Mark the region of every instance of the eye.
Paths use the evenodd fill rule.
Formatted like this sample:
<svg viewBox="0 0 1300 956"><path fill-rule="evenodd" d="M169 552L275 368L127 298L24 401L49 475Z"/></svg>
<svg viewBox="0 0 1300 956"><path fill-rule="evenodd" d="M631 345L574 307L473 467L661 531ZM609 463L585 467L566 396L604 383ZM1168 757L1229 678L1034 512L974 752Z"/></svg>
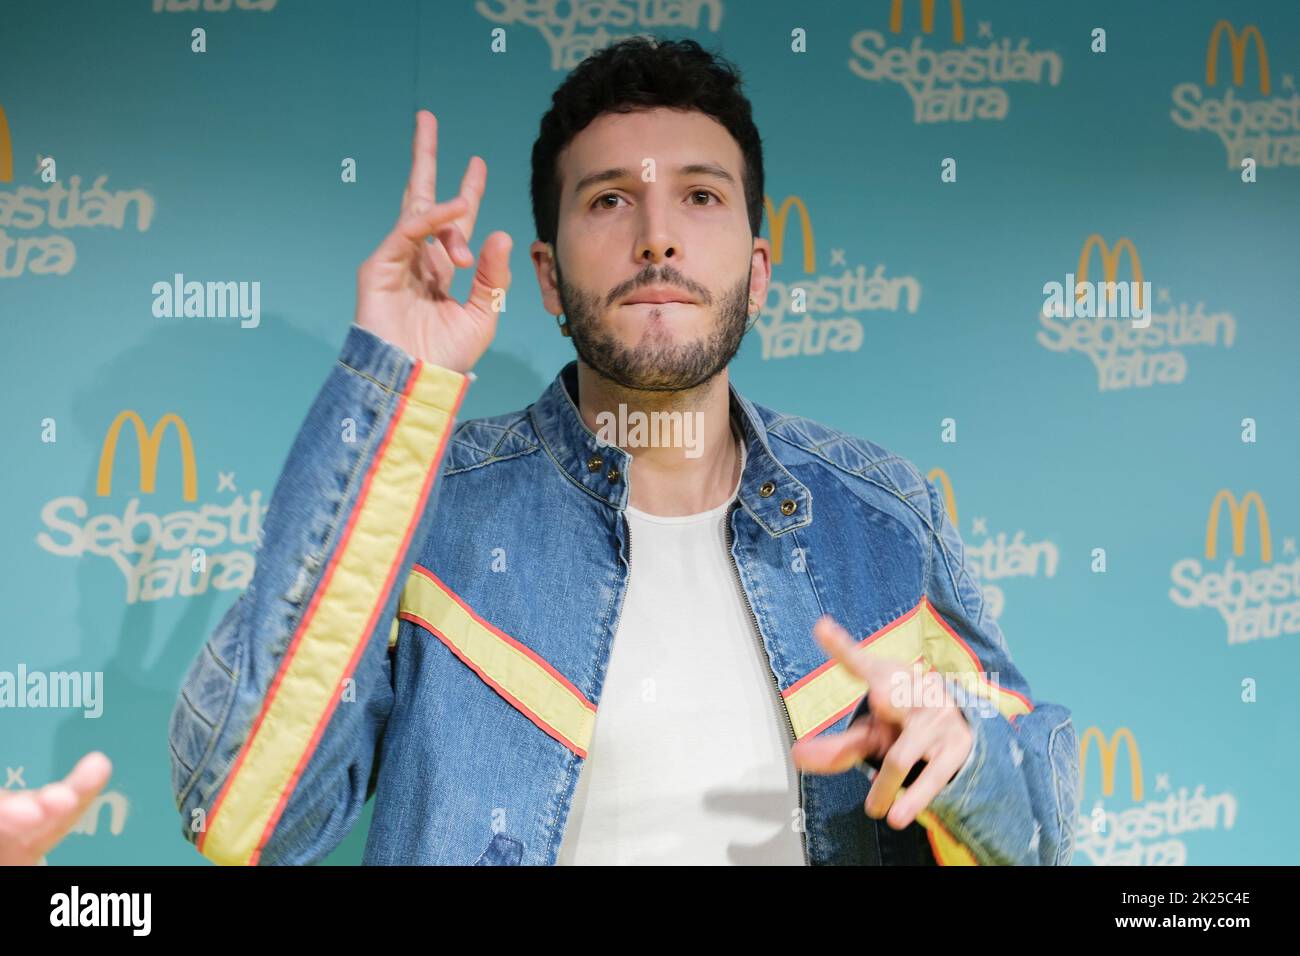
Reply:
<svg viewBox="0 0 1300 956"><path fill-rule="evenodd" d="M601 205L605 199L622 199L617 193L610 192L598 196L592 203L593 208L609 209L616 208L615 206L605 205Z"/></svg>
<svg viewBox="0 0 1300 956"><path fill-rule="evenodd" d="M721 199L714 193L711 190L703 189L692 190L691 196L697 196L702 195L712 197L721 202Z"/></svg>

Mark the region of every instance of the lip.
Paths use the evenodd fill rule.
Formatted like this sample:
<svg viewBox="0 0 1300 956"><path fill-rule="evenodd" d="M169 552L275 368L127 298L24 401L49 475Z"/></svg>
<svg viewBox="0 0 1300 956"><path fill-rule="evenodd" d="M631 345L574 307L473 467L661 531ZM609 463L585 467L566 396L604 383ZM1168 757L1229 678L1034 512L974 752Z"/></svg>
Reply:
<svg viewBox="0 0 1300 956"><path fill-rule="evenodd" d="M694 300L675 290L667 289L646 289L634 293L625 300L623 305L644 304L654 304L659 305L672 303L683 304L696 304Z"/></svg>

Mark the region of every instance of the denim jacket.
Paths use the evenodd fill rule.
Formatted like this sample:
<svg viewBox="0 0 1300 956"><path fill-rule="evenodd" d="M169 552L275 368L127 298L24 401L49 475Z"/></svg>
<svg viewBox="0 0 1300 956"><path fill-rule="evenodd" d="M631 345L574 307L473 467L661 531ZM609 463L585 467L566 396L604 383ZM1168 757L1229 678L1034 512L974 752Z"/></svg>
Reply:
<svg viewBox="0 0 1300 956"><path fill-rule="evenodd" d="M183 834L209 859L224 864L302 864L320 861L349 833L368 799L376 801L363 857L366 864L554 864L591 734L627 585L632 551L625 514L632 456L591 432L576 409L576 362L565 366L536 402L522 411L454 424L469 377L425 362L353 325L289 452L264 520L254 578L212 632L184 679L169 725L172 782ZM799 772L799 828L808 864L1069 864L1078 799L1077 743L1069 709L1034 699L993 619L936 486L910 463L873 443L751 403L731 386L731 412L748 448L740 489L727 520L730 551L794 739L844 730L858 714L867 685L821 651L811 625L828 612L874 653L973 679L960 703L975 741L965 764L917 820L899 831L863 812L871 778L858 768L831 775Z"/></svg>

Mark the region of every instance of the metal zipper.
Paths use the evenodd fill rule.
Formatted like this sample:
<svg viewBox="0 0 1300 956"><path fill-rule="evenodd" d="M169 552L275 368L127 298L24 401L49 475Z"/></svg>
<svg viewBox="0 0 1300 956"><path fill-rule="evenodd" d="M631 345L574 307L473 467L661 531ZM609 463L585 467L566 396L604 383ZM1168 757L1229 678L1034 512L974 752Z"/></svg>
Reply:
<svg viewBox="0 0 1300 956"><path fill-rule="evenodd" d="M738 501L727 512L724 520L727 553L733 569L738 587L753 623L759 649L764 659L789 730L791 743L798 739L788 710L764 643L760 626L743 584L738 564L732 551L732 535L731 524L734 513L740 506ZM803 789L804 773L796 767L798 802L800 814L800 835L805 867L810 865L807 844L807 817L804 811L804 802Z"/></svg>

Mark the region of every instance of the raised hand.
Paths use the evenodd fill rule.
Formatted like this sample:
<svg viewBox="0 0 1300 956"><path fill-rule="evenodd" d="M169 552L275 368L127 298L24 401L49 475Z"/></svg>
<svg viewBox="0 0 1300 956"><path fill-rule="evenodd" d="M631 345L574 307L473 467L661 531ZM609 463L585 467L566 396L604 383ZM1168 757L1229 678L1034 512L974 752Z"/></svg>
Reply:
<svg viewBox="0 0 1300 956"><path fill-rule="evenodd" d="M802 740L793 745L792 756L797 767L811 772L829 774L843 772L865 759L881 764L863 807L867 815L900 830L918 818L925 823L926 808L962 767L974 744L973 732L959 706L943 684L943 676L934 670L919 676L924 686L937 693L908 693L896 700L894 688L912 689L913 671L906 662L876 656L862 650L843 627L825 615L814 625L814 637L831 656L868 685L869 716L857 720L843 732ZM926 764L909 787L905 783L919 760Z"/></svg>
<svg viewBox="0 0 1300 956"><path fill-rule="evenodd" d="M478 156L471 157L455 198L441 203L436 202L437 146L437 120L431 112L422 109L417 115L410 175L395 228L358 269L356 323L423 361L467 373L487 349L496 332L497 308L510 284L509 257L513 239L504 230L491 233L483 243L468 298L463 304L450 297L450 289L455 269L476 266L469 245L488 173L485 162Z"/></svg>
<svg viewBox="0 0 1300 956"><path fill-rule="evenodd" d="M68 833L106 784L111 774L111 763L104 754L94 751L83 757L64 780L48 784L37 789L10 792L0 791L0 865L35 865Z"/></svg>

